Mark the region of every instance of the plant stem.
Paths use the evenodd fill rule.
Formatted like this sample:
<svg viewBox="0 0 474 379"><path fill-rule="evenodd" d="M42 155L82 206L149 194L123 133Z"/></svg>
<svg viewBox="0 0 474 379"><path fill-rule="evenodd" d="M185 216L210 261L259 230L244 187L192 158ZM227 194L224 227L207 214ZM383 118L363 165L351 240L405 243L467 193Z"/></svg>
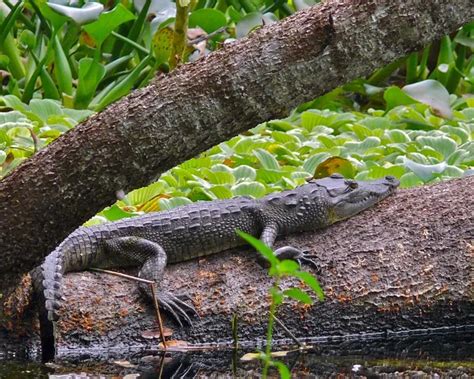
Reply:
<svg viewBox="0 0 474 379"><path fill-rule="evenodd" d="M274 317L277 305L274 294L280 289L278 287L279 283L279 279L276 279L275 283L274 283L272 291L272 295L269 314L269 319L267 327L266 349L265 350L265 362L264 367L262 373L262 377L263 379L267 378L269 368L271 360L271 350L273 330L274 321Z"/></svg>
<svg viewBox="0 0 474 379"><path fill-rule="evenodd" d="M182 6L180 0L176 0L176 15L174 31L172 51L170 59L170 69L174 69L183 59L183 55L184 55L187 44L187 34L188 24L189 10L191 6L191 1L187 6Z"/></svg>

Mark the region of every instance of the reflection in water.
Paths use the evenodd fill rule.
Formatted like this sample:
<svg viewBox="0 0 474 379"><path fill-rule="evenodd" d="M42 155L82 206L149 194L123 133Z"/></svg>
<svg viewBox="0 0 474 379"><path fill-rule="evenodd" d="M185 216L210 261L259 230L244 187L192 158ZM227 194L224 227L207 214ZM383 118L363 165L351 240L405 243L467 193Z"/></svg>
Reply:
<svg viewBox="0 0 474 379"><path fill-rule="evenodd" d="M432 336L424 338L415 338L393 339L367 342L353 341L319 344L309 353L291 353L283 360L290 369L293 377L376 378L432 378L436 377L467 378L474 377L474 333L466 333L447 336ZM167 355L135 354L119 359L104 356L104 361L88 359L85 355L69 360L46 365L22 360L22 349L18 352L0 353L0 379L37 378L62 379L115 378L145 378L258 377L261 371L259 361L243 362L239 361L244 352L219 351L184 353L172 353Z"/></svg>

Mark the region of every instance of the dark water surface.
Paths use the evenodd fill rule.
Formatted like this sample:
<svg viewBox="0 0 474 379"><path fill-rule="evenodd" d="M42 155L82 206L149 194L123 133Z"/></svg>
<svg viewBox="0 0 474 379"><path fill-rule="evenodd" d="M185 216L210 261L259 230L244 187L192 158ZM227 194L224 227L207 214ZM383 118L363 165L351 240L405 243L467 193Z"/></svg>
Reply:
<svg viewBox="0 0 474 379"><path fill-rule="evenodd" d="M422 338L398 338L375 341L348 341L335 343L313 344L313 349L305 352L292 351L282 359L291 370L293 378L461 378L474 378L474 333L465 333L456 335L434 336ZM57 379L122 378L126 379L141 378L258 378L262 370L259 361L242 362L240 358L246 353L241 351L173 352L164 355L154 352L103 352L103 360L93 359L86 353L73 354L65 360L44 364L28 359L29 353L20 347L17 351L0 351L0 379L42 378ZM275 371L272 377L278 377Z"/></svg>

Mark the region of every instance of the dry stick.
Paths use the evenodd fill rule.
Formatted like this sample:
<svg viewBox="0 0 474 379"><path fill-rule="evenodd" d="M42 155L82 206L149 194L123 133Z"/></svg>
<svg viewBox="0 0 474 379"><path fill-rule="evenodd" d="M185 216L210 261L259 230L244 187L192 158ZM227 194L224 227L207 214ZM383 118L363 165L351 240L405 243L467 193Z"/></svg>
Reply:
<svg viewBox="0 0 474 379"><path fill-rule="evenodd" d="M157 297L156 284L154 281L152 281L134 276L125 274L119 272L108 270L96 268L88 268L88 270L93 271L105 273L125 278L131 280L140 282L145 283L150 285L152 296L154 301L154 305L161 338L163 345L164 349L167 349L167 345L165 339L162 321Z"/></svg>
<svg viewBox="0 0 474 379"><path fill-rule="evenodd" d="M300 348L304 348L304 344L300 342L288 328L274 315L273 316L273 317L277 324L284 329L284 330L290 337Z"/></svg>

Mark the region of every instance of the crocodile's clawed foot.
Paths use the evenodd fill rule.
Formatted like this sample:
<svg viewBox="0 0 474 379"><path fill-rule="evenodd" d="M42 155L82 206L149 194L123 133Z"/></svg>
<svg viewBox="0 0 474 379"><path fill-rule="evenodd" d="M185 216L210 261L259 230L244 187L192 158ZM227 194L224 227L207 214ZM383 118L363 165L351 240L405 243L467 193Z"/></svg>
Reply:
<svg viewBox="0 0 474 379"><path fill-rule="evenodd" d="M317 263L312 259L316 258L316 255L311 255L308 250L303 250L290 246L283 246L285 247L278 248L275 252L276 257L281 260L284 259L290 259L296 261L300 266L304 264L310 265L318 271L319 271L319 267Z"/></svg>
<svg viewBox="0 0 474 379"><path fill-rule="evenodd" d="M191 326L192 326L192 321L188 314L189 313L195 316L198 316L197 312L193 306L185 302L178 297L174 295L169 292L162 292L157 295L159 305L163 308L170 313L179 325L183 328L183 322Z"/></svg>

